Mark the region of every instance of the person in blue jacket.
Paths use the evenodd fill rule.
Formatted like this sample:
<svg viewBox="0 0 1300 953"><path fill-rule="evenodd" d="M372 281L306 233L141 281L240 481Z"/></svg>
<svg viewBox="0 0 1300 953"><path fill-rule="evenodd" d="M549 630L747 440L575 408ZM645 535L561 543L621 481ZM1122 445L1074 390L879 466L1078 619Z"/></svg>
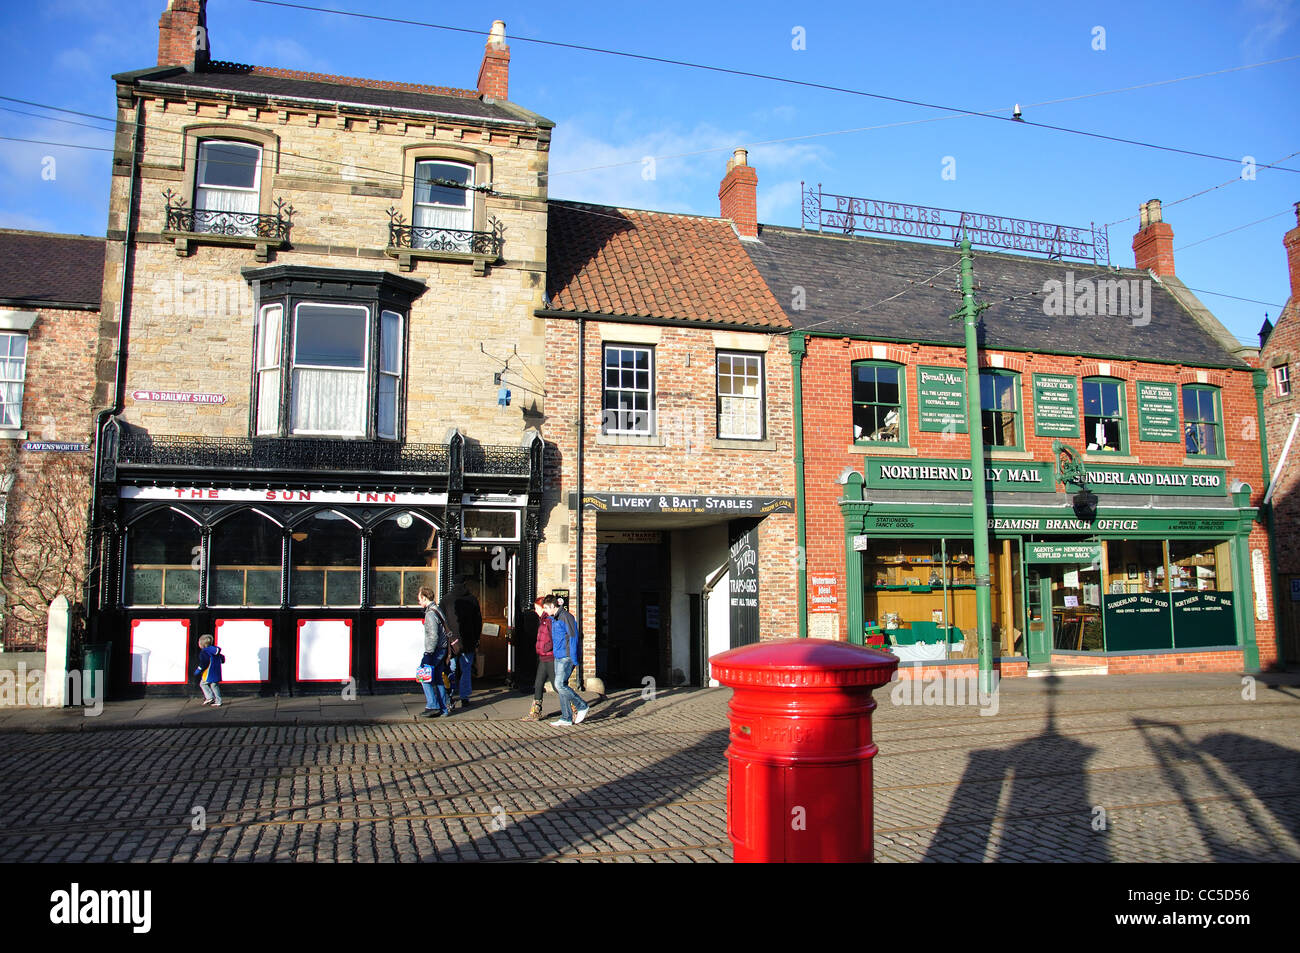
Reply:
<svg viewBox="0 0 1300 953"><path fill-rule="evenodd" d="M560 699L561 719L550 723L556 727L580 724L588 714L589 706L567 683L580 658L580 636L576 621L570 613L563 611L554 595L548 595L543 602L543 609L552 617L551 628L555 667L554 684Z"/></svg>
<svg viewBox="0 0 1300 953"><path fill-rule="evenodd" d="M203 704L221 708L222 700L220 689L221 673L221 665L225 660L218 647L214 645L214 637L205 634L199 637L198 644L200 650L199 661L194 674L199 676L199 683L205 697Z"/></svg>

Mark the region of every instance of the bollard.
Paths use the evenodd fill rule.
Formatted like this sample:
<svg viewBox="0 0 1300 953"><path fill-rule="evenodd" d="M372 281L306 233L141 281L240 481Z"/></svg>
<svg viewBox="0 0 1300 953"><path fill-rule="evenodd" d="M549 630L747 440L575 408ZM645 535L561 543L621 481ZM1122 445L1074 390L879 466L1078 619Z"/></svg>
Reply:
<svg viewBox="0 0 1300 953"><path fill-rule="evenodd" d="M721 653L711 659L713 678L735 690L729 706L730 744L728 748L727 827L736 862L871 862L873 858L873 787L871 759L878 750L872 740L873 689L890 682L899 660L892 655L848 644L817 639L794 639L753 644Z"/></svg>

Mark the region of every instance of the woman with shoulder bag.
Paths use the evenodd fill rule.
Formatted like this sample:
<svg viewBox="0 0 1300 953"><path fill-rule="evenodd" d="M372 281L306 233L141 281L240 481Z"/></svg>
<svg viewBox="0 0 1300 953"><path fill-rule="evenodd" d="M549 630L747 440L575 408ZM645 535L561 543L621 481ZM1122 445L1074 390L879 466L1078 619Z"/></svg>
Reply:
<svg viewBox="0 0 1300 953"><path fill-rule="evenodd" d="M420 587L417 598L424 613L424 652L417 678L426 698L426 707L419 717L433 718L452 714L444 678L447 668L449 646L447 622L433 601L434 591L429 587Z"/></svg>

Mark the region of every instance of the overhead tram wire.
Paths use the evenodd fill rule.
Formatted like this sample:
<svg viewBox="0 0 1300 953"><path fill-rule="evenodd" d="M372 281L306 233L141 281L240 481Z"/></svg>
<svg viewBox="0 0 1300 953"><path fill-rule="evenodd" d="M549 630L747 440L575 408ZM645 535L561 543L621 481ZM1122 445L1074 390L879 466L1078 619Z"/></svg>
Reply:
<svg viewBox="0 0 1300 953"><path fill-rule="evenodd" d="M1292 213L1292 208L1224 231L1175 248L1175 252L1184 250L1236 232Z"/></svg>
<svg viewBox="0 0 1300 953"><path fill-rule="evenodd" d="M591 52L712 72L864 97L889 102L1037 127L1066 133L1197 157L1239 163L1239 157L1228 157L1070 128L1007 116L849 88L762 73L651 55L517 35L511 40L587 52ZM465 28L414 20L284 2L284 0L249 0L249 2L310 12L320 12L390 23L484 36L483 30ZM1274 166L1280 170L1300 173L1300 169ZM1279 62L1300 57L1298 55L1271 62Z"/></svg>

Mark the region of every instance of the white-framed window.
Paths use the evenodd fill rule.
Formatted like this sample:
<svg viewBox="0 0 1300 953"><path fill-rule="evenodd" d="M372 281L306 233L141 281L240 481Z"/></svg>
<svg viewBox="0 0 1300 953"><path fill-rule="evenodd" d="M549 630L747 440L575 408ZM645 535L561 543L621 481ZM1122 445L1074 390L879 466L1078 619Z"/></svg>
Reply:
<svg viewBox="0 0 1300 953"><path fill-rule="evenodd" d="M403 324L402 314L386 310L381 313L380 328L380 346L377 391L377 432L379 437L393 439L397 438L398 404L401 391Z"/></svg>
<svg viewBox="0 0 1300 953"><path fill-rule="evenodd" d="M471 237L467 233L473 229L473 206L475 179L475 167L471 165L443 160L430 159L417 161L415 167L414 205L412 212L412 248L470 251Z"/></svg>
<svg viewBox="0 0 1300 953"><path fill-rule="evenodd" d="M203 140L198 145L194 203L194 232L250 236L258 234L256 218L260 209L260 176L262 148L251 143L223 140Z"/></svg>
<svg viewBox="0 0 1300 953"><path fill-rule="evenodd" d="M264 306L260 312L257 333L255 368L257 380L256 434L274 434L278 431L282 353L283 305L275 304Z"/></svg>
<svg viewBox="0 0 1300 953"><path fill-rule="evenodd" d="M27 335L19 333L0 333L0 427L15 429L21 427L22 408L27 350Z"/></svg>
<svg viewBox="0 0 1300 953"><path fill-rule="evenodd" d="M1289 396L1291 392L1289 377L1289 365L1278 365L1274 370L1277 395L1281 397Z"/></svg>
<svg viewBox="0 0 1300 953"><path fill-rule="evenodd" d="M753 353L718 351L717 356L717 434L719 438L761 440L764 436L764 363L762 354Z"/></svg>
<svg viewBox="0 0 1300 953"><path fill-rule="evenodd" d="M367 357L369 350L369 308L362 306L301 302L294 307L290 412L290 431L295 434L345 436L364 436L366 431L367 389Z"/></svg>
<svg viewBox="0 0 1300 953"><path fill-rule="evenodd" d="M654 433L654 352L652 347L627 345L605 345L603 359L603 413L602 432L606 434L624 434L649 435Z"/></svg>

